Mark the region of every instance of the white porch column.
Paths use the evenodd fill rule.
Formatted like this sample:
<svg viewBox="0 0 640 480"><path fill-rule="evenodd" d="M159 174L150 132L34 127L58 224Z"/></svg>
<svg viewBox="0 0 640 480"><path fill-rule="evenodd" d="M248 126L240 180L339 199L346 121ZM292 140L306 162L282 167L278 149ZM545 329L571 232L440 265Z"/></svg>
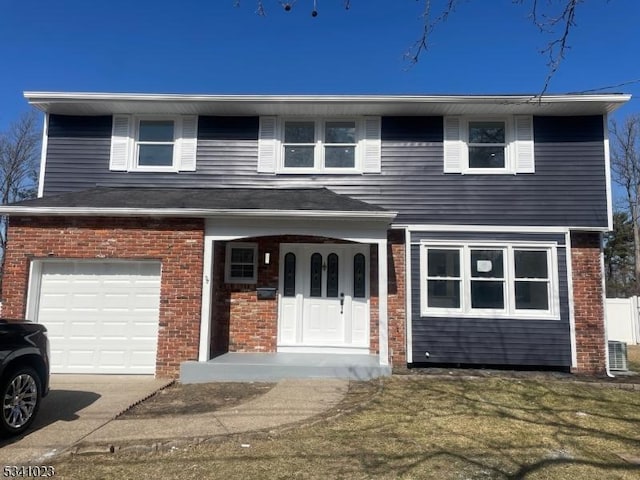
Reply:
<svg viewBox="0 0 640 480"><path fill-rule="evenodd" d="M388 326L388 282L387 259L387 238L376 241L378 248L378 295L379 317L379 361L380 365L389 365Z"/></svg>
<svg viewBox="0 0 640 480"><path fill-rule="evenodd" d="M205 238L203 261L202 297L200 327L199 362L207 362L210 358L211 326L211 312L212 290L214 263L214 241Z"/></svg>

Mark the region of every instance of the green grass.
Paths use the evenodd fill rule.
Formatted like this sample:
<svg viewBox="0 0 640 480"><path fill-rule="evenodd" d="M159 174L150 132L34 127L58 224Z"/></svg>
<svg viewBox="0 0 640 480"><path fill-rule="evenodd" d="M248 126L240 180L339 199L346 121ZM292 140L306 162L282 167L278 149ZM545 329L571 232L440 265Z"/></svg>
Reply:
<svg viewBox="0 0 640 480"><path fill-rule="evenodd" d="M554 479L640 479L640 465L626 462L621 456L640 456L640 392L580 384L572 381L488 378L477 379L398 376L386 380L380 390L377 383L355 383L341 408L363 403L363 407L313 425L269 434L244 435L166 452L149 454L122 454L69 458L57 465L57 477L62 478L93 478L278 479L457 479Z"/></svg>

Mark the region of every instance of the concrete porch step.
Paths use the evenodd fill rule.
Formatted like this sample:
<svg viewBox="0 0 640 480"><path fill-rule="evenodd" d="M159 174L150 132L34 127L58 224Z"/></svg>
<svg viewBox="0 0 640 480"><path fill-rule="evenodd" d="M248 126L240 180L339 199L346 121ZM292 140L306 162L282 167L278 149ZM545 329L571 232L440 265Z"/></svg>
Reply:
<svg viewBox="0 0 640 480"><path fill-rule="evenodd" d="M382 376L391 375L391 366L380 366L378 355L325 354L308 353L227 353L205 362L182 362L180 372L180 383L232 382L261 381L270 382L284 379L307 378L340 378L356 380L368 380Z"/></svg>

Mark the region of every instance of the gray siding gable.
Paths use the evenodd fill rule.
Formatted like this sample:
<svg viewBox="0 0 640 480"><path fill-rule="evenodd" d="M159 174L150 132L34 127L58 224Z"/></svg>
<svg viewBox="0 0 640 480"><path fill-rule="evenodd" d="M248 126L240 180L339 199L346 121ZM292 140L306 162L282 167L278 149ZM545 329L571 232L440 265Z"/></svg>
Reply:
<svg viewBox="0 0 640 480"><path fill-rule="evenodd" d="M192 187L326 187L336 192L398 212L397 224L443 224L596 227L607 227L606 189L602 117L534 117L536 173L512 175L464 175L443 173L443 116L425 117L397 116L382 118L382 170L381 174L333 175L257 174L257 149L258 117L200 116L196 171L175 173L109 172L111 117L77 117L50 115L44 194L48 195L105 186Z"/></svg>

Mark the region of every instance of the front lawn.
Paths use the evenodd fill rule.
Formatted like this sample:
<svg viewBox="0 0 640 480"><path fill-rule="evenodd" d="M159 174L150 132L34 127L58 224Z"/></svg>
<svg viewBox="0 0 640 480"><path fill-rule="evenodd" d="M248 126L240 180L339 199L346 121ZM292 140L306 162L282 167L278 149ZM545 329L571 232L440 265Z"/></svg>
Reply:
<svg viewBox="0 0 640 480"><path fill-rule="evenodd" d="M354 383L343 404L322 422L276 432L238 436L159 453L80 456L65 459L57 464L56 477L74 479L132 478L141 479L173 478L188 479L436 479L440 480L503 479L551 479L555 480L640 479L640 450L640 390L626 390L540 376L519 379L488 376L484 378L416 376L395 376L382 382Z"/></svg>

